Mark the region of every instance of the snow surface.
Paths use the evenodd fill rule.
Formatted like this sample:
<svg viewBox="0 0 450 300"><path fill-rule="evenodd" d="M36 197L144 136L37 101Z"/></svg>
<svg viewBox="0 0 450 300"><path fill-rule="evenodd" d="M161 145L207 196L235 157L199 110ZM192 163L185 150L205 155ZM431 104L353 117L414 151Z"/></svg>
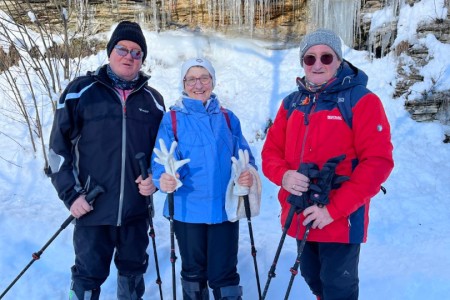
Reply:
<svg viewBox="0 0 450 300"><path fill-rule="evenodd" d="M450 144L443 144L444 134L450 129L437 122L419 123L412 120L404 108L404 99L393 99L396 75L397 58L391 55L373 60L368 52L356 51L346 47L343 56L369 75L369 88L381 98L391 124L395 167L385 186L388 194L381 193L372 199L368 242L362 246L360 261L360 300L394 299L450 299L450 207L448 203L450 191ZM266 42L178 31L157 33L145 31L149 52L144 70L152 76L149 83L164 95L167 107L174 103L180 92L180 66L185 59L195 56L205 56L211 60L216 70L217 84L215 90L224 106L234 111L241 121L244 132L260 167L261 161L260 154L264 141L255 137L263 130L267 119L274 117L283 97L295 89L295 77L303 75L298 56L298 48L275 50ZM31 254L41 249L68 217L68 213L43 171L42 153L33 154L25 125L5 117L2 112L0 119L0 289L2 293L32 259ZM70 282L70 269L74 259L71 239L73 226L69 225L45 250L40 260L34 262L3 299L67 299ZM414 33L419 21L431 21L425 12L442 16L446 11L439 1L423 0L411 8L407 4L401 7L408 12L408 16L400 14L397 42L405 40L428 44L433 59L421 70L425 80L413 88L419 93L435 87L441 90L450 89L450 45L441 44L431 35L419 40ZM263 289L281 236L280 209L277 198L278 187L267 180L260 171L263 187L261 215L252 219L261 287ZM170 299L172 292L171 278L169 221L162 217L163 195L157 192L154 197L156 209L155 225L157 249L165 299ZM240 247L238 268L244 290L244 299L257 299L257 290L247 222L242 220L240 226ZM276 277L272 279L267 299L283 299L291 274L289 270L296 258L296 242L287 236L276 269ZM144 299L159 299L151 243L148 249L150 264L145 277L147 290ZM297 275L289 299L315 299L301 276ZM111 275L102 287L102 299L115 299L115 268L113 264ZM87 58L82 62L84 72L107 62L105 50L96 55ZM44 131L47 142L52 122L52 113L49 107L43 115ZM4 97L0 97L0 111L10 109ZM181 261L176 260L177 280ZM182 299L180 286L177 286L178 299ZM433 78L439 80L433 86ZM0 84L5 84L1 76Z"/></svg>

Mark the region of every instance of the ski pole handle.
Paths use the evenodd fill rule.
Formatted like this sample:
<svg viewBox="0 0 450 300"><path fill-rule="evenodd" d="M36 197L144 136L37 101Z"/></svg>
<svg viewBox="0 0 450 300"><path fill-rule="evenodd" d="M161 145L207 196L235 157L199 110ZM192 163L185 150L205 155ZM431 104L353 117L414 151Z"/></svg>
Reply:
<svg viewBox="0 0 450 300"><path fill-rule="evenodd" d="M250 220L251 216L251 212L249 200L249 196L247 195L245 195L243 196L244 202L245 213L248 220Z"/></svg>
<svg viewBox="0 0 450 300"><path fill-rule="evenodd" d="M86 194L85 198L87 202L91 205L92 205L96 197L101 194L105 192L105 190L102 186L98 185L97 184L91 191ZM63 224L62 222L61 229L62 229L66 228L75 218L73 215L70 215L64 222Z"/></svg>
<svg viewBox="0 0 450 300"><path fill-rule="evenodd" d="M86 196L86 201L90 204L92 204L96 197L101 194L105 192L105 190L102 186L98 185L97 184Z"/></svg>
<svg viewBox="0 0 450 300"><path fill-rule="evenodd" d="M142 152L140 152L136 154L135 157L138 161L140 169L140 172L143 180L146 180L144 179L148 178L148 172L145 163L145 154Z"/></svg>
<svg viewBox="0 0 450 300"><path fill-rule="evenodd" d="M148 171L146 166L145 155L143 152L140 152L135 155L136 160L138 160L139 166L142 179L144 180L148 178ZM151 195L149 196L145 196L147 203L149 212L151 217L153 218L155 213L154 211L153 196Z"/></svg>

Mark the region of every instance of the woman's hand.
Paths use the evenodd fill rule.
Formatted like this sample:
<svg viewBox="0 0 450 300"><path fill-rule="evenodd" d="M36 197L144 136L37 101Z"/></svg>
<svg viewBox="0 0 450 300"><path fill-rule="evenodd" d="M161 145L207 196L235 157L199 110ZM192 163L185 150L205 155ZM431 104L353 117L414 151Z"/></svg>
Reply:
<svg viewBox="0 0 450 300"><path fill-rule="evenodd" d="M249 170L248 170L241 172L241 173L238 179L238 183L240 186L251 187L253 184L253 177Z"/></svg>
<svg viewBox="0 0 450 300"><path fill-rule="evenodd" d="M173 176L167 173L163 173L161 177L160 178L160 185L161 191L168 193L170 193L174 192L177 186L177 179ZM179 174L177 172L176 177L179 178Z"/></svg>

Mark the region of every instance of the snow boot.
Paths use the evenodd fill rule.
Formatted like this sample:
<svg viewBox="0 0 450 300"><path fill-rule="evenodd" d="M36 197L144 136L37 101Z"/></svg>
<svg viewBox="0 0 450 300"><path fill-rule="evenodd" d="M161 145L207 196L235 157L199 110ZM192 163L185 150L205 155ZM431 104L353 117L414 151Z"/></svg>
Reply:
<svg viewBox="0 0 450 300"><path fill-rule="evenodd" d="M100 288L91 290L86 290L82 287L72 281L71 288L69 294L69 300L99 300L100 292Z"/></svg>
<svg viewBox="0 0 450 300"><path fill-rule="evenodd" d="M117 300L142 300L145 291L145 287L143 275L118 275L117 281L118 285L117 290Z"/></svg>
<svg viewBox="0 0 450 300"><path fill-rule="evenodd" d="M182 286L183 292L183 300L209 300L209 290L207 286L206 282L191 282L181 279Z"/></svg>
<svg viewBox="0 0 450 300"><path fill-rule="evenodd" d="M218 288L213 290L213 295L214 293L215 300L242 300L242 287L237 285L233 286L229 286Z"/></svg>

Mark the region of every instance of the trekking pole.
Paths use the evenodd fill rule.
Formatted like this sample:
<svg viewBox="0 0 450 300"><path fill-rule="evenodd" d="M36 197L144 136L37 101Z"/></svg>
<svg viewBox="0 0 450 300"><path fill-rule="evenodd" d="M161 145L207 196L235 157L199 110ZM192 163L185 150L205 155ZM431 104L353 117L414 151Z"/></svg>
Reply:
<svg viewBox="0 0 450 300"><path fill-rule="evenodd" d="M249 231L251 244L251 253L253 257L255 271L257 284L259 299L261 299L261 292L260 281L257 263L256 256L257 251L256 251L253 234L251 219L251 214L250 207L249 198L248 194L243 196L244 200L245 214L246 214Z"/></svg>
<svg viewBox="0 0 450 300"><path fill-rule="evenodd" d="M291 276L290 280L285 296L284 300L288 300L288 299L293 282L295 277L298 273L298 269L300 262L300 258L301 256L306 243L307 238L309 234L310 229L312 225L313 221L311 221L311 222L307 224L303 238L298 249L298 254L295 262L293 266L290 270L292 275Z"/></svg>
<svg viewBox="0 0 450 300"><path fill-rule="evenodd" d="M154 210L153 197L152 195L148 196L145 196L146 201L148 209L149 219L149 231L148 235L151 237L153 249L155 264L157 276L156 283L159 287L160 299L163 300L162 285L162 281L160 276L160 272L156 245L155 234L153 223ZM148 176L148 172L146 166L145 157L145 153L139 152L135 157L138 161L142 178L144 181Z"/></svg>
<svg viewBox="0 0 450 300"><path fill-rule="evenodd" d="M174 220L173 215L174 217L174 197L173 192L169 192L171 193L168 193L168 208L169 212L170 230L170 234L171 252L170 259L172 266L172 278L173 296L173 300L176 300L176 288L175 269L175 263L177 258L175 254L175 250L174 229L174 223L173 225Z"/></svg>
<svg viewBox="0 0 450 300"><path fill-rule="evenodd" d="M297 209L295 205L291 205L283 230L281 238L276 252L274 260L268 274L268 278L266 283L262 297L263 300L265 299L270 283L272 278L276 276L275 271L277 262L279 258L282 247L288 230L292 222L293 216Z"/></svg>
<svg viewBox="0 0 450 300"><path fill-rule="evenodd" d="M53 241L60 233L62 231L74 220L74 216L70 215L62 224L56 232L39 251L32 254L32 260L28 264L13 281L0 296L1 300L11 288L21 277L34 262L39 259L45 250ZM105 191L101 186L98 185L90 191L85 198L88 203L92 205L93 202L97 196Z"/></svg>

